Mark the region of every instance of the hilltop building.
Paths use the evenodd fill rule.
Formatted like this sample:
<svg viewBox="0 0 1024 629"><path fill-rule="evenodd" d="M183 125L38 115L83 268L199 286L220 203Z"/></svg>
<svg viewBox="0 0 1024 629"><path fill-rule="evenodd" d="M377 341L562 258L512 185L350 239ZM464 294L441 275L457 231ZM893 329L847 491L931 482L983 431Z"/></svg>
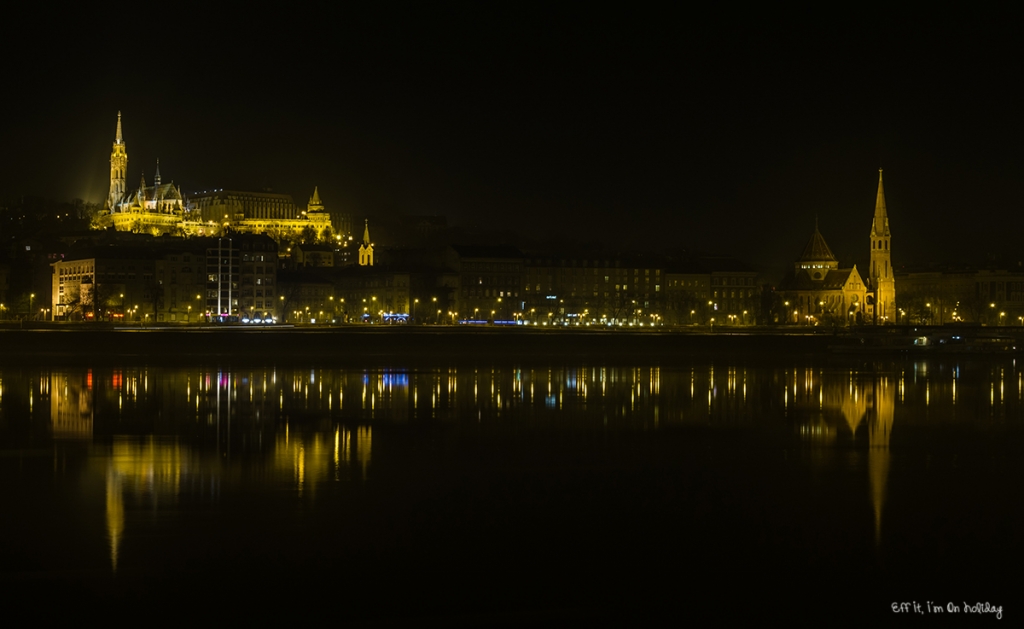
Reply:
<svg viewBox="0 0 1024 629"><path fill-rule="evenodd" d="M113 225L117 230L160 235L172 233L178 235L219 235L228 231L269 235L278 241L299 236L323 239L333 236L331 218L315 188L305 210L300 210L289 195L260 192L226 191L222 189L197 194L193 199L186 199L174 183L162 184L158 160L153 185L147 185L144 174L137 190L129 195L126 188L128 156L122 133L121 115L119 111L115 138L110 159L110 187L106 205Z"/></svg>

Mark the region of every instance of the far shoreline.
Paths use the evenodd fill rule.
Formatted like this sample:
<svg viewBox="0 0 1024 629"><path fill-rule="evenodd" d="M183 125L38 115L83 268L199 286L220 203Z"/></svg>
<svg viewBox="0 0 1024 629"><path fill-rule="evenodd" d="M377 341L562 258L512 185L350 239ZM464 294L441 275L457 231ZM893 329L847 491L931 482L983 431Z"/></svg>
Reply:
<svg viewBox="0 0 1024 629"><path fill-rule="evenodd" d="M398 361L436 363L471 361L477 363L529 361L560 362L564 361L657 363L700 358L733 357L772 359L854 353L898 356L913 348L913 339L921 335L968 335L1018 339L1024 348L1024 330L1010 328L889 326L853 328L744 327L572 328L425 325L249 326L178 325L174 326L116 326L103 324L23 323L0 323L0 364L40 363L165 362L236 362L268 364L282 362L369 365Z"/></svg>

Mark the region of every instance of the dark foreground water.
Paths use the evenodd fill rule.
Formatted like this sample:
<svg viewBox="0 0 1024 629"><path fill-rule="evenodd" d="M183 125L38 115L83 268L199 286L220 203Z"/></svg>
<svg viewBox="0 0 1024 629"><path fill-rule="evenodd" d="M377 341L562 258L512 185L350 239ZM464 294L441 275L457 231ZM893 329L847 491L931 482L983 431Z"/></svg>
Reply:
<svg viewBox="0 0 1024 629"><path fill-rule="evenodd" d="M280 616L298 622L324 617L342 624L590 624L613 617L633 625L715 618L837 620L894 618L893 603L942 606L948 615L997 620L964 605L1002 607L1002 620L1021 618L1019 573L1024 542L1024 373L1013 361L837 361L820 358L747 361L733 358L630 365L554 361L545 365L402 367L379 369L110 366L0 370L0 589L40 617L133 610L132 621Z"/></svg>

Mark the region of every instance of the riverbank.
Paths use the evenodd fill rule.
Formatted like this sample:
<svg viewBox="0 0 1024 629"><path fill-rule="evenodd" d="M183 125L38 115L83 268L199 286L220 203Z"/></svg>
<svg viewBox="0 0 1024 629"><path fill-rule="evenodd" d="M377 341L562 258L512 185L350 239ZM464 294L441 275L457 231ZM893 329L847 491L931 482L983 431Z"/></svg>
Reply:
<svg viewBox="0 0 1024 629"><path fill-rule="evenodd" d="M802 356L869 350L888 354L910 348L915 331L893 328L835 332L794 328L670 329L569 329L448 326L230 327L115 327L95 328L52 325L29 328L0 328L0 361L6 364L25 362L97 362L127 359L151 361L215 361L234 360L265 363L315 361L319 363L367 365L398 360L439 362L472 360L485 363L530 360L581 359L623 362L640 360L665 361L689 357L728 356Z"/></svg>
<svg viewBox="0 0 1024 629"><path fill-rule="evenodd" d="M6 363L23 361L131 359L162 360L189 359L236 359L250 361L312 360L344 364L406 359L506 361L533 358L546 360L579 357L611 360L666 359L681 355L769 353L802 355L827 351L830 344L849 341L831 335L747 333L690 333L653 331L605 331L545 330L514 328L422 327L387 327L352 326L313 328L162 328L80 329L63 328L0 330L0 360Z"/></svg>

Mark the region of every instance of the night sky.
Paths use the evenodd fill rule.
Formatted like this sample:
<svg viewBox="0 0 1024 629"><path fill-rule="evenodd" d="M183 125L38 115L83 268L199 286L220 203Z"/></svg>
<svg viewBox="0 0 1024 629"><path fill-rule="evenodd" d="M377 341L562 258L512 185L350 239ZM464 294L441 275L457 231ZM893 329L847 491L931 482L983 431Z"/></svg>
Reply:
<svg viewBox="0 0 1024 629"><path fill-rule="evenodd" d="M878 168L884 168L896 266L942 261L977 261L994 252L1024 259L1021 244L1022 100L1015 16L988 15L974 22L957 15L922 18L866 5L858 15L840 14L853 8L829 7L829 12L733 16L616 8L474 3L349 11L278 8L267 14L187 14L165 4L160 11L42 15L8 23L3 41L5 118L0 130L3 166L0 199L26 195L101 201L108 191L108 159L119 109L129 156L129 188L136 187L142 170L150 180L158 157L164 182L173 179L187 193L210 188L273 189L305 202L316 184L329 208L345 208L355 218L442 213L454 225L517 230L540 239L559 234L604 241L618 247L686 248L738 256L764 267L785 267L799 254L817 221L841 263L866 267Z"/></svg>

